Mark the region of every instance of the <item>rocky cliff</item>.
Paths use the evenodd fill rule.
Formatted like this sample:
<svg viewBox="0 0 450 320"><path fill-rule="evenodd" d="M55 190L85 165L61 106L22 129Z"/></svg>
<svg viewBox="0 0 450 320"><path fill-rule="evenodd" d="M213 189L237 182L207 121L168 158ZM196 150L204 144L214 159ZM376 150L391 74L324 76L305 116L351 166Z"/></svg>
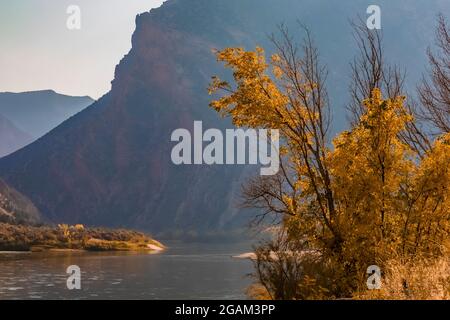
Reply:
<svg viewBox="0 0 450 320"><path fill-rule="evenodd" d="M40 214L38 210L31 202L28 198L18 192L14 189L8 186L4 181L0 179L0 222L4 222L14 224L34 224L40 221Z"/></svg>
<svg viewBox="0 0 450 320"><path fill-rule="evenodd" d="M301 38L295 23L297 19L309 26L317 40L324 61L330 68L329 86L335 115L335 128L340 129L345 126L345 116L342 111L345 105L349 73L348 65L356 51L347 19L365 14L369 1L347 2L299 0L168 0L162 7L137 16L131 50L117 66L111 92L31 145L0 161L0 174L8 183L31 198L47 219L54 222L79 223L90 225L123 226L147 230L156 234L167 231L201 233L229 230L245 225L249 217L236 206L243 177L249 170L242 166L174 166L169 158L171 149L170 134L177 128L192 128L193 120L202 120L205 127L224 128L230 124L208 108L209 97L206 89L211 76L215 74L223 75L222 67L216 63L211 49L232 46L253 48L257 43L270 49L266 35L276 31L276 25L284 22L290 27L296 37ZM430 1L425 7L434 9L424 12L423 1L382 1L384 16L383 27L393 32L387 33L388 53L395 57L401 52L402 63L414 67L410 73L420 75L420 64L425 64L425 48L432 32L435 14L440 11L449 9L449 5L441 1ZM422 19L408 18L420 14Z"/></svg>

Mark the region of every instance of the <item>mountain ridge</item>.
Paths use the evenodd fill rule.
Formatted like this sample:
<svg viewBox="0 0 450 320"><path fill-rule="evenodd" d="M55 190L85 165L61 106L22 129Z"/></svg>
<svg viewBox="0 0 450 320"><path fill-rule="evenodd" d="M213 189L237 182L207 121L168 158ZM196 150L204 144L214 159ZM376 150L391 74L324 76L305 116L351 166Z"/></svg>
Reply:
<svg viewBox="0 0 450 320"><path fill-rule="evenodd" d="M132 49L120 62L116 68L111 91L31 145L0 160L0 174L10 185L30 197L46 218L54 222L80 223L94 225L129 227L147 230L157 235L166 232L208 233L243 228L253 214L238 209L240 186L257 169L241 166L175 166L170 162L171 132L178 128L192 129L194 120L202 120L205 128L225 129L232 126L228 120L221 119L208 105L207 86L212 75L229 76L217 62L211 50L228 46L241 46L252 50L258 44L271 50L267 34L283 21L294 31L298 16L303 18L317 38L325 63L333 63L329 83L338 130L345 127L343 110L346 100L346 83L342 80L354 53L349 31L348 16L354 17L357 12L364 13L366 1L361 1L361 8L355 11L348 3L330 3L329 8L310 0L296 1L292 0L270 1L168 0L159 8L137 16L136 29L132 37ZM417 36L421 38L420 47L426 47L422 26L409 25L400 28L401 23L392 18L386 21L387 28L396 28L399 40L386 50L390 53L402 48L417 47ZM421 60L425 66L425 52L408 51L402 56L406 64L415 65ZM394 5L382 0L384 6L389 6L406 14L410 8L402 9L403 0ZM327 27L313 17L325 16L334 28ZM422 24L431 28L430 13L425 13ZM437 10L440 1L431 1ZM417 8L425 6L415 0Z"/></svg>
<svg viewBox="0 0 450 320"><path fill-rule="evenodd" d="M94 100L88 96L72 96L58 93L53 90L43 90L19 92L0 92L0 114L10 120L16 127L30 135L35 139L39 138L64 121L94 102Z"/></svg>
<svg viewBox="0 0 450 320"><path fill-rule="evenodd" d="M33 141L32 136L23 131L18 128L8 119L0 114L0 158L13 152L25 146Z"/></svg>

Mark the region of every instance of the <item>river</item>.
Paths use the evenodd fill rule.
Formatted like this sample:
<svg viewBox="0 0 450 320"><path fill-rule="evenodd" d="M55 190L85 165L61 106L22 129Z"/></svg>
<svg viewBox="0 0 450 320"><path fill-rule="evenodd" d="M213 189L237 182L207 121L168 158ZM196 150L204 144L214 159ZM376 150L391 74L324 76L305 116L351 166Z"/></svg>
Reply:
<svg viewBox="0 0 450 320"><path fill-rule="evenodd" d="M246 299L245 290L253 282L249 275L252 271L252 262L231 257L251 250L251 243L229 244L207 244L170 242L165 244L169 247L165 252L157 254L140 254L121 252L92 253L88 252L58 253L0 253L0 299ZM81 290L68 290L66 283L69 276L66 272L67 266L76 265L81 268Z"/></svg>

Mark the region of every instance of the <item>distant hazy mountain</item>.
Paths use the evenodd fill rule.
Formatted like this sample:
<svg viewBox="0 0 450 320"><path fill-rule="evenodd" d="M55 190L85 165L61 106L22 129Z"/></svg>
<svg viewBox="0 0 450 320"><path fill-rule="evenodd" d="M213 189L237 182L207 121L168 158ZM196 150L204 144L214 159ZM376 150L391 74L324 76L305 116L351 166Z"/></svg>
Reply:
<svg viewBox="0 0 450 320"><path fill-rule="evenodd" d="M34 143L19 151L0 160L0 174L11 186L30 197L46 218L55 222L80 223L91 225L124 226L143 229L156 233L171 230L202 233L233 228L242 225L246 219L236 205L246 168L239 166L174 166L170 159L172 130L179 128L192 128L193 120L202 120L205 128L224 128L231 125L208 108L209 97L206 89L211 76L215 74L224 75L223 70L217 63L210 49L231 46L242 46L252 49L258 44L271 49L266 36L275 31L277 25L284 22L298 39L302 38L295 23L298 18L311 29L324 61L330 68L328 83L335 120L334 125L335 130L345 127L345 105L348 95L349 63L353 58L356 50L348 20L359 16L366 16L366 9L374 1L263 0L169 0L160 8L138 16L131 50L117 66L111 92ZM378 0L382 10L382 27L385 33L385 56L406 67L410 86L414 85L426 64L425 50L432 40L436 14L440 11L450 12L449 2L440 0Z"/></svg>
<svg viewBox="0 0 450 320"><path fill-rule="evenodd" d="M8 186L4 181L0 179L0 222L33 224L36 223L40 220L40 215L38 209L33 205L29 199L18 192L14 189Z"/></svg>
<svg viewBox="0 0 450 320"><path fill-rule="evenodd" d="M18 128L10 121L0 114L0 158L17 150L32 142L34 140L30 134L24 132Z"/></svg>
<svg viewBox="0 0 450 320"><path fill-rule="evenodd" d="M0 114L10 120L15 126L35 139L42 136L60 124L65 120L77 113L95 101L88 96L80 97L76 97L59 94L51 90L44 91L38 91L18 93L0 93ZM0 144L2 139L0 135Z"/></svg>

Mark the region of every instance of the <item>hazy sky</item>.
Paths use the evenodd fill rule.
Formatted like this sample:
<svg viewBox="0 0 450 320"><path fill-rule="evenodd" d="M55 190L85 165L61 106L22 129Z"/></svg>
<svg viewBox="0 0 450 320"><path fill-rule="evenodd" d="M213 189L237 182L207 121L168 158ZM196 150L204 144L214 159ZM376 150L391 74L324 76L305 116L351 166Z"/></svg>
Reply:
<svg viewBox="0 0 450 320"><path fill-rule="evenodd" d="M58 92L71 95L88 95L97 98L110 90L110 82L113 78L115 66L131 47L131 36L135 27L135 16L139 13L144 12L161 5L164 0L0 0L0 92L7 91L18 92L45 89L52 89ZM69 30L66 25L69 15L66 11L70 5L78 5L81 11L81 30Z"/></svg>

